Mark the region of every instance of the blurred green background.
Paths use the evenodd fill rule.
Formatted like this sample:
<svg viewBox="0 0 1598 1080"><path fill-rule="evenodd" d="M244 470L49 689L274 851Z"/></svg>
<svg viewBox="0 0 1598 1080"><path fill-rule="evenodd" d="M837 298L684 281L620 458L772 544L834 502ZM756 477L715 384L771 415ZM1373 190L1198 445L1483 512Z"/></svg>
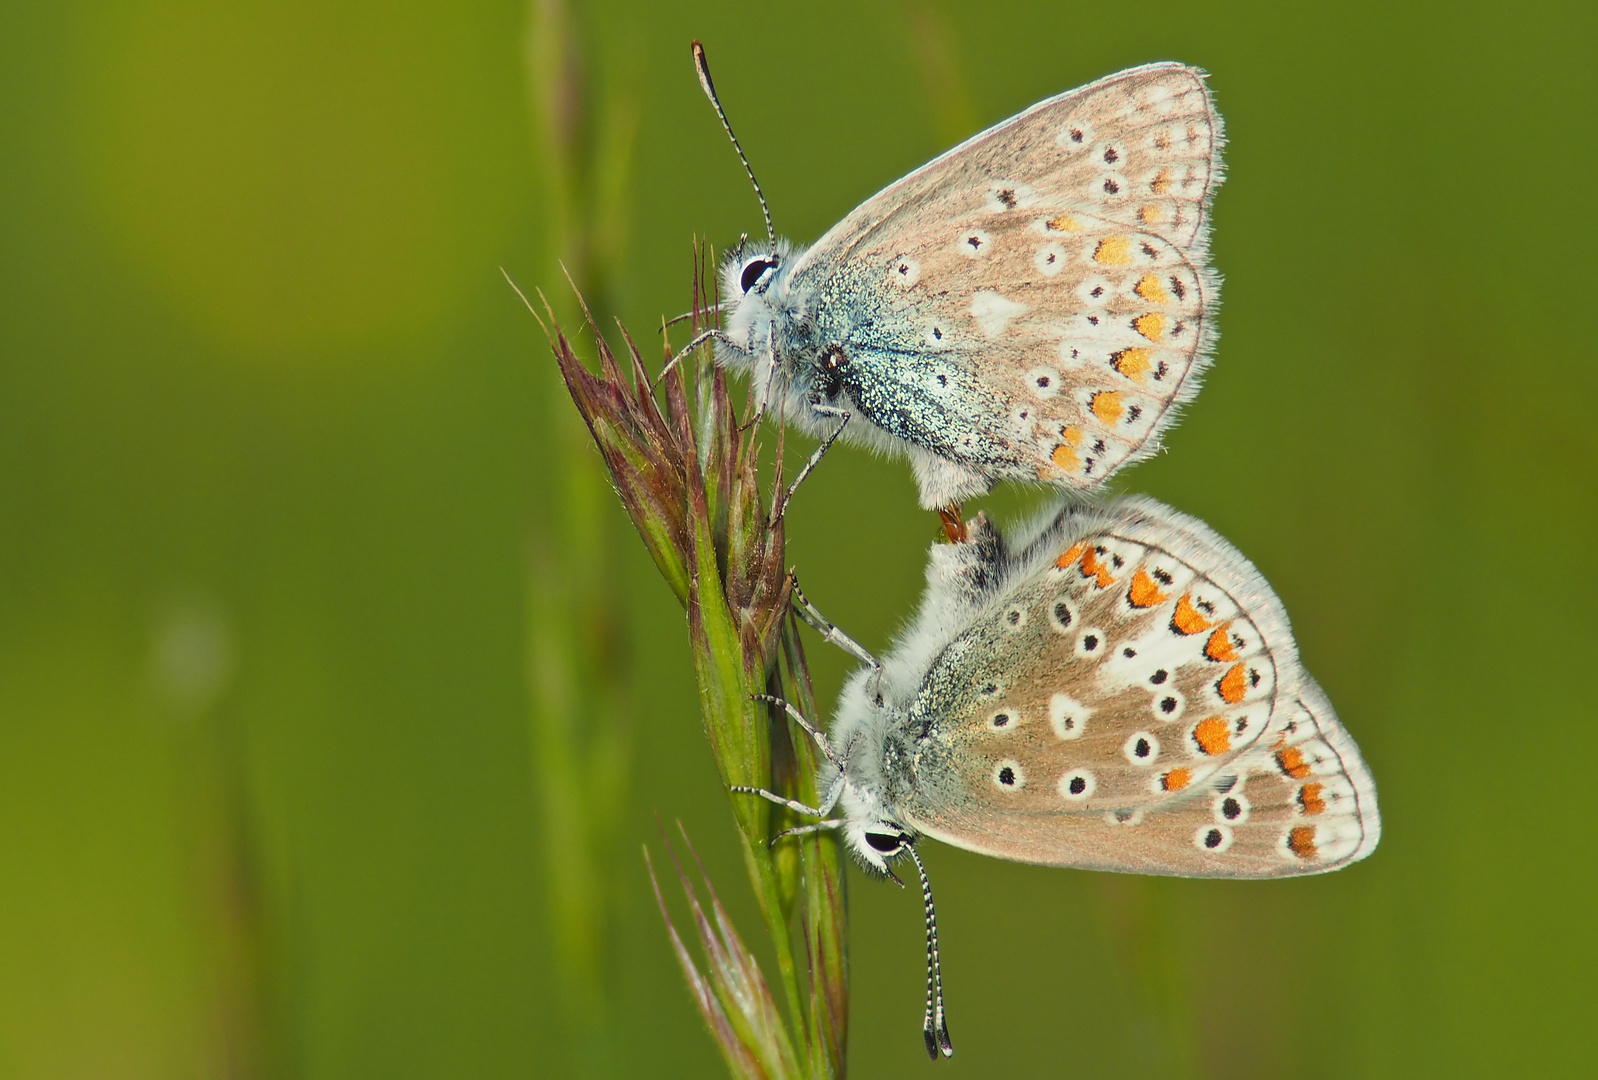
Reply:
<svg viewBox="0 0 1598 1080"><path fill-rule="evenodd" d="M638 852L660 818L684 820L744 929L759 928L696 711L682 617L602 483L535 325L499 275L544 288L571 317L556 257L643 341L688 302L693 234L724 244L760 224L753 198L692 75L687 42L701 36L782 233L808 242L864 197L958 139L1045 96L1137 62L1174 57L1207 67L1231 137L1214 247L1226 283L1218 364L1163 455L1122 480L1204 518L1256 560L1292 611L1303 651L1375 769L1387 831L1373 859L1329 878L1262 884L1136 879L1025 867L932 847L956 1058L939 1070L967 1075L1260 1076L1576 1075L1594 1059L1594 785L1586 778L1598 585L1593 315L1598 21L1591 4L781 4L292 2L273 5L11 0L0 12L0 1077L705 1076L722 1071L672 960ZM793 508L790 553L817 603L878 650L914 604L933 527L902 464L843 451L830 457ZM914 895L854 877L852 1064L863 1078L921 1070L921 925ZM847 669L840 654L811 645L820 697L830 701ZM1037 493L1003 492L983 504L1002 517L1037 502Z"/></svg>

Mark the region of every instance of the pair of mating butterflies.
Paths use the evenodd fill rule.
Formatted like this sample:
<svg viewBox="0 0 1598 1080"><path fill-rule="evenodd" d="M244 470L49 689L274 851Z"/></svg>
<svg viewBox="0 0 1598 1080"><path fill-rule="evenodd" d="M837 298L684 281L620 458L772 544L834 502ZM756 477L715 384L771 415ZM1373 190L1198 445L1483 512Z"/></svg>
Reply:
<svg viewBox="0 0 1598 1080"><path fill-rule="evenodd" d="M804 723L831 763L821 807L756 792L836 829L866 868L891 875L889 860L908 854L921 876L928 926L927 1050L952 1054L943 1009L930 887L913 844L922 835L1002 859L1103 870L1201 877L1268 878L1332 871L1370 854L1381 834L1373 781L1355 746L1298 656L1285 611L1250 561L1201 522L1144 498L1123 498L1094 509L1071 502L1006 537L978 517L963 542L933 547L920 613L880 664L804 603L805 616L868 663L847 685L829 738ZM1168 62L1131 69L1044 101L967 141L875 195L803 252L776 240L767 213L768 248L733 252L721 268L727 329L717 336L717 362L749 373L757 392L800 429L908 456L925 506L939 509L1011 478L1091 494L1121 467L1151 454L1208 365L1219 279L1207 261L1209 203L1221 177L1222 126L1200 70ZM716 102L701 48L694 44L701 82Z"/></svg>

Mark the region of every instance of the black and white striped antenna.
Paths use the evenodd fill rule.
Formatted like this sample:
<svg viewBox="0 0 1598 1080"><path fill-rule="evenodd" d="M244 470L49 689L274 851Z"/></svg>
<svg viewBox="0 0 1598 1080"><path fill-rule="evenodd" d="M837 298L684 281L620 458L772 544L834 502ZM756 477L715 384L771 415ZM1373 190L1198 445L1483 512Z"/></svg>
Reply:
<svg viewBox="0 0 1598 1080"><path fill-rule="evenodd" d="M941 1056L950 1057L954 1052L949 1033L944 1006L934 905L930 882L915 847L907 845L906 849L915 863L920 879L924 901L927 944L927 1004L924 1025L924 1040L930 1057L935 1061Z"/></svg>
<svg viewBox="0 0 1598 1080"><path fill-rule="evenodd" d="M721 121L754 189L762 209L773 259L776 255L776 236L769 208L756 178L715 91L704 48L699 40L693 40L692 45L693 56L700 83Z"/></svg>

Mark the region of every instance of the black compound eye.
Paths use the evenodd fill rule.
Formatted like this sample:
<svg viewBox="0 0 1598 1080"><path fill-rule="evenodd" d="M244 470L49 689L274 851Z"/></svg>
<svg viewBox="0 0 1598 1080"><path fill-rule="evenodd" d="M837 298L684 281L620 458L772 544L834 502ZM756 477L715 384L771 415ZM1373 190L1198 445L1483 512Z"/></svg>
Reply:
<svg viewBox="0 0 1598 1080"><path fill-rule="evenodd" d="M886 854L896 852L903 844L903 837L899 835L867 832L865 836L867 843L875 850Z"/></svg>
<svg viewBox="0 0 1598 1080"><path fill-rule="evenodd" d="M748 293L766 272L777 264L773 260L762 257L751 259L743 268L740 279L740 285L743 292Z"/></svg>

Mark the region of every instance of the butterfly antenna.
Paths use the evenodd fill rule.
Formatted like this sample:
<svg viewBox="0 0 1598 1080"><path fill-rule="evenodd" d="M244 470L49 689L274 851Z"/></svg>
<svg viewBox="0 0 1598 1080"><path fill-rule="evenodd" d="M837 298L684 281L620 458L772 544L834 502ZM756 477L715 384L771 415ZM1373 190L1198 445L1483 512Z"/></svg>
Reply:
<svg viewBox="0 0 1598 1080"><path fill-rule="evenodd" d="M691 46L700 83L722 123L749 178L760 203L773 257L776 253L776 237L770 211L759 184L736 136L714 88L704 48L699 40L694 40Z"/></svg>
<svg viewBox="0 0 1598 1080"><path fill-rule="evenodd" d="M927 940L927 1006L924 1023L924 1040L930 1057L935 1061L941 1056L950 1057L954 1052L948 1029L944 1007L934 905L930 883L921 860L913 846L906 846L907 850L915 864L919 875L923 894Z"/></svg>

